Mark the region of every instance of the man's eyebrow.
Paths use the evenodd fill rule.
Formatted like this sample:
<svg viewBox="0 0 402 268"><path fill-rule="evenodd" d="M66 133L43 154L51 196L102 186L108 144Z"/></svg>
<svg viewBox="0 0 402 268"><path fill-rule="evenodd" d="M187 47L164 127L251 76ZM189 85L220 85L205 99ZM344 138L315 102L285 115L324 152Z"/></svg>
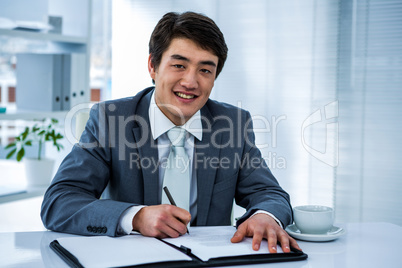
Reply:
<svg viewBox="0 0 402 268"><path fill-rule="evenodd" d="M186 61L189 62L191 61L187 58L181 55L177 54L175 54L171 55L172 60L173 59ZM203 65L208 65L216 67L216 63L212 61L208 61L208 60L206 61L201 61L200 64Z"/></svg>
<svg viewBox="0 0 402 268"><path fill-rule="evenodd" d="M215 67L216 67L216 66L215 62L211 61L201 61L201 63L200 61L201 65L209 65Z"/></svg>
<svg viewBox="0 0 402 268"><path fill-rule="evenodd" d="M178 54L175 54L171 55L172 60L173 59L187 61L189 62L190 60L187 58Z"/></svg>

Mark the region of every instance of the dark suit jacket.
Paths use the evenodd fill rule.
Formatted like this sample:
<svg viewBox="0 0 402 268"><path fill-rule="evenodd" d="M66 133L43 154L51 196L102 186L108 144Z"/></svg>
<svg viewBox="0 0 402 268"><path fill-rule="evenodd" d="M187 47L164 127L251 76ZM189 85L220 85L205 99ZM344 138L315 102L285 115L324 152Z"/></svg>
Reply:
<svg viewBox="0 0 402 268"><path fill-rule="evenodd" d="M116 237L119 218L126 209L134 205L158 205L158 150L150 130L148 111L153 87L144 90L133 97L105 102L96 105L91 109L90 116L79 143L74 146L70 154L65 158L44 197L41 214L45 227L52 230L84 235L102 234ZM292 222L292 212L288 194L280 187L263 160L260 152L255 146L250 113L230 105L209 100L201 110L203 130L202 142L195 141L194 169L197 174L198 211L195 225L230 225L231 211L234 197L238 205L246 208L247 212L237 223L242 222L256 210L261 209L272 212L285 226Z"/></svg>

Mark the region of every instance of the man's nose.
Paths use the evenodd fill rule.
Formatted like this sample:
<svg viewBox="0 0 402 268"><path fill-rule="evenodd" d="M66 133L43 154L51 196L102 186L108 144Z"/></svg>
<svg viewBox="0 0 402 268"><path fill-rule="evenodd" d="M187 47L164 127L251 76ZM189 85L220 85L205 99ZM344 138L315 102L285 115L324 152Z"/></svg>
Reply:
<svg viewBox="0 0 402 268"><path fill-rule="evenodd" d="M198 88L198 83L196 71L190 70L188 70L183 76L180 82L181 86L182 86L188 89L194 89Z"/></svg>

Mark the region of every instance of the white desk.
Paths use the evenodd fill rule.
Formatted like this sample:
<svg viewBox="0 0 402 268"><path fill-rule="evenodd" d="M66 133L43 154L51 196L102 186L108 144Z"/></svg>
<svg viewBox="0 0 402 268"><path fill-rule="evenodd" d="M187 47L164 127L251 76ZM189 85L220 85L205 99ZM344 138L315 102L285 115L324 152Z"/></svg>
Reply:
<svg viewBox="0 0 402 268"><path fill-rule="evenodd" d="M351 224L341 224L337 226L341 226L347 230L347 234L337 240L330 242L307 242L299 241L299 245L309 256L307 260L294 262L278 263L256 265L252 267L308 267L314 268L349 267L353 268L358 267L402 267L402 259L400 255L402 248L402 227L387 223L355 223ZM71 236L67 234L46 231L44 232L32 232L0 233L0 267L68 267L49 247L50 242L60 237Z"/></svg>

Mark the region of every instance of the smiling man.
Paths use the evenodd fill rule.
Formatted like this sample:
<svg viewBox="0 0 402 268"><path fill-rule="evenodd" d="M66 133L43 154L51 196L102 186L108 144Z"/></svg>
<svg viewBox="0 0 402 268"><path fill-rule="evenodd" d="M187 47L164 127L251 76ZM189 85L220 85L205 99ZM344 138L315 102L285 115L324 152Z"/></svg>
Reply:
<svg viewBox="0 0 402 268"><path fill-rule="evenodd" d="M282 228L292 222L292 211L288 195L279 185L267 166L254 142L251 117L249 113L236 107L209 99L214 84L225 63L228 50L222 33L211 19L201 14L187 12L182 14L166 13L154 28L149 45L148 69L154 85L129 98L104 102L93 107L85 130L80 139L61 165L44 198L41 215L46 227L53 230L85 235L102 235L117 236L136 231L146 236L159 237L177 237L186 233L188 224L195 226L230 225L233 200L248 211L236 222L238 228L231 241L239 242L246 236L253 237L253 250L259 250L263 238L267 239L270 252L275 252L279 242L284 252L290 251L290 246L299 248L295 241ZM177 202L177 206L169 204L162 189L168 186Z"/></svg>

